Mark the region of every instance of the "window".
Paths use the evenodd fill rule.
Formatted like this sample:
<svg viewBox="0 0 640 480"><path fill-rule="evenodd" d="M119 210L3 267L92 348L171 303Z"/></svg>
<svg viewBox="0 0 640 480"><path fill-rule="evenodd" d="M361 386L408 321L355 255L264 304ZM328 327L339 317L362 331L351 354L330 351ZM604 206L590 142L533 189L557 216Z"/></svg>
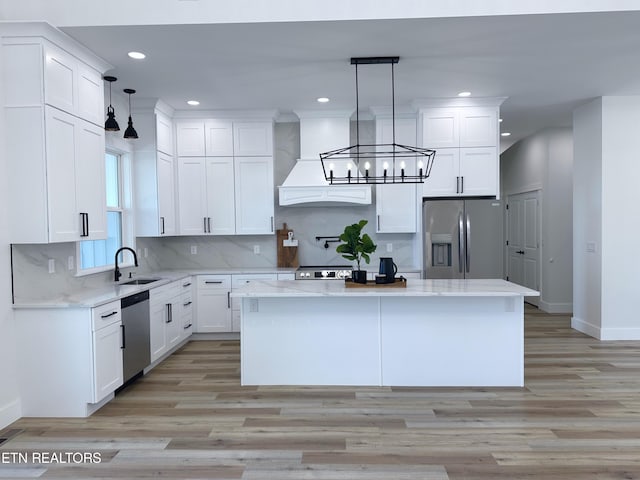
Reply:
<svg viewBox="0 0 640 480"><path fill-rule="evenodd" d="M90 240L78 242L78 274L85 274L99 272L113 268L114 264L115 253L123 244L123 240L127 246L134 244L127 227L129 214L125 199L131 196L125 194L129 182L127 181L128 173L127 163L124 156L115 152L107 151L105 155L107 223L107 238L103 240ZM130 256L126 255L124 266L131 262Z"/></svg>

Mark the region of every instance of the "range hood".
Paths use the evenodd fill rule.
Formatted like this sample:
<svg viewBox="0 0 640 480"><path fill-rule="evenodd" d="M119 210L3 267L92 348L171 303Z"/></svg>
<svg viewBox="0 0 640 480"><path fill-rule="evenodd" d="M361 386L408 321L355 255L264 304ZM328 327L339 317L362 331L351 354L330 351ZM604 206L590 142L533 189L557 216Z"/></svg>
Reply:
<svg viewBox="0 0 640 480"><path fill-rule="evenodd" d="M345 111L295 111L300 119L300 157L279 189L279 206L339 206L347 204L354 205L366 205L371 204L371 185L330 185L325 178L319 157L319 153L343 147L350 144L350 120L351 112Z"/></svg>

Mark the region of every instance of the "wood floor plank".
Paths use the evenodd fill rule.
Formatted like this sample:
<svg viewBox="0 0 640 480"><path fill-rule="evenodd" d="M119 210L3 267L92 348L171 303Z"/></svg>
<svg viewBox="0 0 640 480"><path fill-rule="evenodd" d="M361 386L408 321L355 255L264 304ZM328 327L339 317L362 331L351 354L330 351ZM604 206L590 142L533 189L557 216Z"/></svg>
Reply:
<svg viewBox="0 0 640 480"><path fill-rule="evenodd" d="M262 386L240 386L240 345L237 340L191 341L125 390L93 416L85 419L22 418L1 432L1 453L71 451L98 452L104 455L103 463L77 465L0 463L0 478L34 477L76 479L143 478L284 480L295 479L364 480L445 479L456 480L502 479L581 480L640 479L640 341L601 342L571 329L569 315L548 315L528 305L525 310L525 388L320 387Z"/></svg>

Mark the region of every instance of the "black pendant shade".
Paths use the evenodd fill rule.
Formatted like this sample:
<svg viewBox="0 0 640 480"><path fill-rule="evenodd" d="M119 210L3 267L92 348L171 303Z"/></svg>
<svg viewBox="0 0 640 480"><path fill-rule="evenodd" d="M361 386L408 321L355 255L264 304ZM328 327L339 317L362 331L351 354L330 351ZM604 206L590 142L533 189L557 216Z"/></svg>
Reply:
<svg viewBox="0 0 640 480"><path fill-rule="evenodd" d="M104 129L107 131L120 131L120 128L115 118L115 113L114 109L111 104L111 84L118 79L112 76L104 76L103 79L109 83L109 101L110 103L107 109L107 118L105 122Z"/></svg>
<svg viewBox="0 0 640 480"><path fill-rule="evenodd" d="M124 134L124 139L137 139L138 135L136 131L133 126L131 114L131 94L135 94L137 90L129 89L122 90L129 95L129 109L128 126Z"/></svg>

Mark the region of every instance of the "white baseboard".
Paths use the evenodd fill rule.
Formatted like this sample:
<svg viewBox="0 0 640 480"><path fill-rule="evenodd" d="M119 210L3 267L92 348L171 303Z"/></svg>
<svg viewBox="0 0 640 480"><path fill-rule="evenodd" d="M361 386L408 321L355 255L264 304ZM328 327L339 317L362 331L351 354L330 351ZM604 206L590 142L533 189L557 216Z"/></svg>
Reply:
<svg viewBox="0 0 640 480"><path fill-rule="evenodd" d="M548 313L555 314L569 314L573 312L573 303L553 303L547 302L541 299L540 299L538 307L542 310Z"/></svg>
<svg viewBox="0 0 640 480"><path fill-rule="evenodd" d="M192 334L191 339L195 341L204 340L240 340L240 332L229 332L227 333L196 333Z"/></svg>
<svg viewBox="0 0 640 480"><path fill-rule="evenodd" d="M576 317L572 317L571 322L571 327L583 333L603 341L630 340L640 340L640 327L616 328L603 328L589 323Z"/></svg>
<svg viewBox="0 0 640 480"><path fill-rule="evenodd" d="M600 339L601 331L600 327L596 326L576 317L571 317L571 326L572 328L597 339Z"/></svg>
<svg viewBox="0 0 640 480"><path fill-rule="evenodd" d="M22 415L21 403L19 399L16 399L0 407L0 429L4 428L19 419Z"/></svg>

